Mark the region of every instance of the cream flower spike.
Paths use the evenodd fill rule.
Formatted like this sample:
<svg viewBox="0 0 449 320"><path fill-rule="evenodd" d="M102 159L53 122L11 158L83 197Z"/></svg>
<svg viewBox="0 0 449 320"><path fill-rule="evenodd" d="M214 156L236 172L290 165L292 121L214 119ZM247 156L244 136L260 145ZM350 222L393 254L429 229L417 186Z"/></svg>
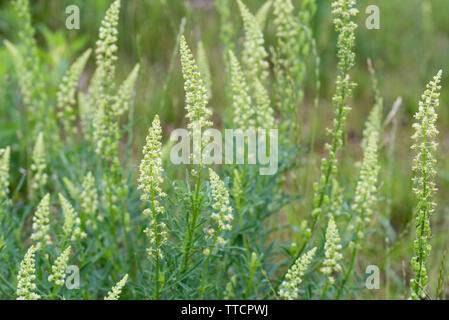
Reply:
<svg viewBox="0 0 449 320"><path fill-rule="evenodd" d="M41 200L33 217L33 222L32 226L33 232L30 238L38 243L35 245L39 248L43 244L51 244L50 231L50 218L49 220L50 212L50 194L46 194L42 200Z"/></svg>
<svg viewBox="0 0 449 320"><path fill-rule="evenodd" d="M108 293L108 295L103 299L106 300L118 300L122 291L122 290L126 283L128 279L128 274L126 274Z"/></svg>
<svg viewBox="0 0 449 320"><path fill-rule="evenodd" d="M207 90L205 86L197 65L183 35L180 40L180 47L182 70L184 81L185 99L188 123L188 128L192 130L195 128L200 129L206 127L212 126L210 119L212 112L207 106L208 98Z"/></svg>
<svg viewBox="0 0 449 320"><path fill-rule="evenodd" d="M282 299L287 300L294 300L298 298L299 285L302 283L304 275L308 268L316 252L317 248L315 247L301 256L300 256L290 269L288 270L284 280L283 281L280 286L279 295Z"/></svg>
<svg viewBox="0 0 449 320"><path fill-rule="evenodd" d="M34 245L29 248L24 257L20 265L20 269L17 278L17 300L37 300L41 298L35 291L36 289L36 285L34 282L36 279L35 261L34 256L37 249Z"/></svg>

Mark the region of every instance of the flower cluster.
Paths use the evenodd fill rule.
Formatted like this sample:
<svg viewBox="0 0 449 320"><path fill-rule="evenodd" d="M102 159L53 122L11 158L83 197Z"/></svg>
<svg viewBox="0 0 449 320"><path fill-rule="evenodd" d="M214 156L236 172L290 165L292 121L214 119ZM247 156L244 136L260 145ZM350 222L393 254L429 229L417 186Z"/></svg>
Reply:
<svg viewBox="0 0 449 320"><path fill-rule="evenodd" d="M16 292L18 300L37 300L41 298L38 294L34 292L36 290L36 286L34 282L36 278L35 260L34 257L37 250L36 246L31 246L26 253L20 265L19 272L17 276L17 288Z"/></svg>
<svg viewBox="0 0 449 320"><path fill-rule="evenodd" d="M50 194L46 194L42 200L41 200L33 217L33 222L32 226L33 232L31 236L31 239L37 242L36 247L40 247L43 244L51 244L50 229L50 221L49 217L50 213Z"/></svg>
<svg viewBox="0 0 449 320"><path fill-rule="evenodd" d="M183 35L180 41L180 49L182 70L184 81L185 99L187 115L186 116L189 121L188 128L192 130L192 132L212 125L210 118L213 112L207 107L208 97L207 90L201 77L198 67Z"/></svg>
<svg viewBox="0 0 449 320"><path fill-rule="evenodd" d="M248 87L246 82L245 77L242 71L238 60L232 51L229 51L229 56L231 76L232 101L233 113L234 114L233 121L235 127L240 129L245 130L252 127L255 127L256 123L254 118L255 114L255 111L252 105L251 98L248 91Z"/></svg>
<svg viewBox="0 0 449 320"><path fill-rule="evenodd" d="M264 40L261 28L255 16L252 14L241 0L237 0L244 25L245 33L245 37L243 53L243 62L249 77L252 81L256 78L263 82L265 82L269 74L268 69L269 65L266 59L269 56L264 47Z"/></svg>
<svg viewBox="0 0 449 320"><path fill-rule="evenodd" d="M116 43L118 39L118 28L117 30L120 8L120 0L116 0L107 11L100 28L98 39L96 43L96 52L97 67L103 70L104 79L109 79L110 82L115 77L115 63L117 59L116 53L118 49Z"/></svg>
<svg viewBox="0 0 449 320"><path fill-rule="evenodd" d="M10 147L8 147L4 149L0 149L0 206L8 199L9 195L9 177L10 155Z"/></svg>
<svg viewBox="0 0 449 320"><path fill-rule="evenodd" d="M343 269L339 263L343 256L341 252L342 248L340 242L340 238L339 234L338 229L333 216L330 216L326 233L326 240L324 248L325 252L325 259L323 263L324 267L321 268L320 271L328 276L328 279L331 284L334 283L334 278L331 276L333 272L339 272Z"/></svg>
<svg viewBox="0 0 449 320"><path fill-rule="evenodd" d="M69 255L71 251L71 246L68 246L58 257L56 260L54 265L52 265L52 272L50 276L49 274L48 281L50 282L54 282L56 286L60 286L64 285L64 281L66 276L66 272L67 264L69 259Z"/></svg>
<svg viewBox="0 0 449 320"><path fill-rule="evenodd" d="M103 221L103 216L98 213L99 202L98 197L98 193L95 182L95 178L91 172L88 172L84 179L82 183L82 191L79 197L80 199L80 204L82 211L82 213L85 217L86 221L86 225L92 227L94 230L97 229L97 221Z"/></svg>
<svg viewBox="0 0 449 320"><path fill-rule="evenodd" d="M206 230L207 235L212 237L215 233L219 234L221 231L232 230L233 210L230 204L229 195L224 183L220 178L214 171L213 169L209 168L210 184L212 196L212 207L216 212L213 213L211 217L217 224L217 229L210 228ZM218 244L224 244L225 240L218 235L217 240Z"/></svg>
<svg viewBox="0 0 449 320"><path fill-rule="evenodd" d="M146 140L146 144L143 149L143 158L141 161L139 170L138 189L142 191L141 199L148 202L150 206L143 211L144 215L150 218L150 227L144 231L150 239L151 247L147 249L148 254L153 258L158 257L162 259L163 257L161 246L167 242L167 236L166 225L158 220L158 215L165 213L165 208L160 204L160 200L167 196L161 189L161 185L164 181L163 177L162 156L162 145L161 141L162 137L162 132L159 117L156 115L149 130Z"/></svg>
<svg viewBox="0 0 449 320"><path fill-rule="evenodd" d="M430 222L430 215L434 212L436 204L432 199L436 189L434 178L436 174L436 161L434 154L437 147L437 143L435 139L438 133L436 126L437 116L435 109L439 106L440 86L442 71L440 70L433 80L428 84L419 104L419 108L415 116L416 121L413 125L415 132L411 138L416 141L411 148L416 152L412 169L414 173L413 181L414 185L413 189L418 201L416 212L416 238L414 242L414 246L415 256L412 258L411 263L415 276L411 281L411 295L412 299L419 299L425 297L425 289L428 282L426 263L431 250L431 247L429 239L431 235Z"/></svg>
<svg viewBox="0 0 449 320"><path fill-rule="evenodd" d="M44 135L41 131L38 136L36 142L33 152L33 155L31 169L33 173L32 184L32 189L43 189L47 182L48 178L47 174L45 173L47 165L46 163L45 148L44 139Z"/></svg>
<svg viewBox="0 0 449 320"><path fill-rule="evenodd" d="M67 199L61 194L58 195L60 201L64 217L63 231L66 237L72 241L74 241L77 239L85 238L87 235L81 228L81 221L77 213L73 207Z"/></svg>
<svg viewBox="0 0 449 320"><path fill-rule="evenodd" d="M346 100L352 95L352 91L356 84L350 80L349 71L354 65L355 54L352 50L354 45L356 24L350 19L357 15L358 11L355 7L356 0L337 0L332 3L335 27L338 34L338 73L336 83L336 92L332 100L335 107L335 112L336 116L333 122L333 129L328 129L328 133L332 138L332 142L324 145L328 152L328 157L321 160L321 176L319 182L314 184L314 206L315 208L312 214L315 220L322 211L322 206L331 203L329 197L326 193L330 182L337 172L337 154L343 144L343 135L347 114L351 108L346 104Z"/></svg>
<svg viewBox="0 0 449 320"><path fill-rule="evenodd" d="M57 94L57 105L58 111L57 115L62 123L64 129L67 134L76 133L76 114L74 108L76 102L75 95L80 77L91 53L91 49L88 49L77 59L63 77Z"/></svg>
<svg viewBox="0 0 449 320"><path fill-rule="evenodd" d="M128 274L126 274L108 293L108 295L103 299L106 300L118 300L122 291L122 290L126 283L128 279Z"/></svg>
<svg viewBox="0 0 449 320"><path fill-rule="evenodd" d="M284 279L280 285L279 294L280 297L285 300L294 300L298 298L299 285L302 283L304 275L310 264L316 252L317 248L315 246L314 248L305 253L300 257L296 261L287 272Z"/></svg>

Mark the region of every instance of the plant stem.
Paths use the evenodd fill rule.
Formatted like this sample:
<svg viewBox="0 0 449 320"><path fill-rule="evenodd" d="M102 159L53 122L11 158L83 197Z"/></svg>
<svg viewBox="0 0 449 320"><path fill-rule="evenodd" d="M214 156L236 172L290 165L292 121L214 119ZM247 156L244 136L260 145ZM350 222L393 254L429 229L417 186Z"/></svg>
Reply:
<svg viewBox="0 0 449 320"><path fill-rule="evenodd" d="M212 244L209 248L209 252L204 266L203 267L201 282L200 286L198 300L202 299L205 288L204 285L205 284L207 268L215 246L220 230L220 228L218 228L215 234L214 239Z"/></svg>

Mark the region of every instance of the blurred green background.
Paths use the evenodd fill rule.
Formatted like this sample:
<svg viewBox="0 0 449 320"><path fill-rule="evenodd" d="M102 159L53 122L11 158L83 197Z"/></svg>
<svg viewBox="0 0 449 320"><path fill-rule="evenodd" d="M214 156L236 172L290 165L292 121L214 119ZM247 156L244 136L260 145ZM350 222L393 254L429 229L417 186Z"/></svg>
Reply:
<svg viewBox="0 0 449 320"><path fill-rule="evenodd" d="M376 69L385 105L385 115L389 112L394 101L400 96L403 102L393 121L385 127L382 152L381 189L382 198L377 218L379 231L368 244L365 264L382 265L387 287L372 294L387 298L401 298L393 289L405 286L402 270L404 262L407 271L412 248L413 224L412 220L415 203L410 181L411 175L410 129L419 100L426 84L440 68L444 70L443 88L439 113L440 145L438 160L438 208L433 218L433 241L434 249L431 259L432 274L436 275L447 240L449 199L445 196L449 189L449 163L445 156L449 147L449 87L447 83L449 68L449 0L358 0L359 11L356 46L357 66L353 74L358 85L353 98L340 176L348 193L353 189L358 170L353 170L361 157L360 141L364 122L373 103L373 92L365 60L371 58ZM213 79L213 96L210 103L215 112L214 121L217 126L222 126L221 114L228 108L225 93L226 74L223 58L223 46L219 40L220 22L213 0L123 0L119 28L119 55L118 74L122 80L137 62L141 63L142 70L138 84L135 103L135 156L139 155L148 125L155 114L159 115L164 126L165 138L171 129L182 126L184 121L184 90L176 48L176 41L182 19L185 18L184 34L195 51L197 41L202 40L207 51ZM88 47L94 48L101 19L112 0L83 1L69 0L33 0L31 9L41 55L48 68L49 92L55 92L63 73L77 56ZM313 162L311 176L316 179L318 171L317 163L326 140L325 130L333 116L330 99L333 94L336 69L336 42L328 0L317 0L318 10L313 22L313 31L320 60L320 79L321 83L318 131L315 153L306 159ZM11 59L2 43L4 39L15 41L17 27L8 1L1 0L0 5L0 140L2 146L12 143L18 139L14 109L19 107L20 100ZM301 125L305 147L310 138L314 99L317 93L315 89L314 62L313 56L309 63ZM366 6L376 4L380 9L380 30L368 30L365 26ZM76 4L80 9L80 30L67 30L65 7ZM241 47L243 33L237 4L231 0L237 50ZM266 47L274 44L274 26L270 15L265 29ZM80 85L84 90L95 65L91 57L86 75ZM246 5L254 12L264 3L259 0L245 0ZM302 211L293 220L300 221L307 212ZM297 8L301 1L292 0Z"/></svg>

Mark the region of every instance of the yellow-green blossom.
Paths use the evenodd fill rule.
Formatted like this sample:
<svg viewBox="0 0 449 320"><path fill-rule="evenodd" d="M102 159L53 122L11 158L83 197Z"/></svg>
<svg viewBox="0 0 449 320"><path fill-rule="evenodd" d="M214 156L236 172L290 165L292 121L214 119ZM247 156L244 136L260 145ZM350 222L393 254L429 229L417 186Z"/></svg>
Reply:
<svg viewBox="0 0 449 320"><path fill-rule="evenodd" d="M36 278L35 260L34 257L38 247L31 246L26 253L23 260L20 264L20 268L19 272L17 276L17 288L16 292L17 296L17 300L37 300L41 298L36 292L36 285L34 282Z"/></svg>
<svg viewBox="0 0 449 320"><path fill-rule="evenodd" d="M128 279L128 274L126 274L108 293L108 295L103 299L106 300L118 300L122 291L122 290L126 283Z"/></svg>
<svg viewBox="0 0 449 320"><path fill-rule="evenodd" d="M97 67L103 70L104 74L103 75L106 82L111 82L115 77L115 63L117 59L117 52L118 48L116 44L118 37L118 24L120 8L120 0L115 0L107 11L99 30L99 35L96 44L97 47L95 53L96 53Z"/></svg>
<svg viewBox="0 0 449 320"><path fill-rule="evenodd" d="M77 213L73 207L67 199L61 194L58 194L64 216L63 232L66 238L72 240L70 241L74 241L77 239L84 238L87 236L85 232L82 231L81 226L81 221Z"/></svg>
<svg viewBox="0 0 449 320"><path fill-rule="evenodd" d="M228 191L225 186L224 183L216 173L210 168L209 169L210 182L212 201L212 207L214 211L211 216L212 220L216 223L216 228L213 227L204 229L208 238L215 238L213 245L212 243L212 248L206 249L205 254L209 254L211 249L212 251L215 245L215 241L220 245L224 245L227 241L221 236L221 232L228 230L232 230L233 213L233 209L230 204L229 195Z"/></svg>
<svg viewBox="0 0 449 320"><path fill-rule="evenodd" d="M350 78L349 70L354 66L355 53L352 51L354 46L355 38L355 30L358 26L351 20L357 15L358 11L355 7L356 0L337 0L332 3L332 12L334 16L334 22L335 28L338 34L337 50L338 64L338 73L336 83L336 92L332 100L335 108L335 116L332 129L328 129L328 133L332 139L331 143L324 145L328 152L328 157L322 159L320 180L314 184L314 209L312 213L314 221L312 227L312 232L316 224L317 218L322 211L323 206L327 206L331 201L327 193L330 183L337 172L337 155L343 144L343 135L347 114L351 108L347 104L347 99L352 95L352 91L356 84Z"/></svg>
<svg viewBox="0 0 449 320"><path fill-rule="evenodd" d="M212 112L207 106L208 98L207 90L202 79L198 68L183 35L180 41L180 47L182 70L184 81L185 99L187 115L186 116L189 122L187 127L192 130L196 129L200 130L205 127L212 126L210 119Z"/></svg>
<svg viewBox="0 0 449 320"><path fill-rule="evenodd" d="M303 280L303 278L316 252L317 248L315 247L298 258L297 260L290 268L287 272L283 281L280 286L279 295L282 299L287 300L294 300L298 298L299 287Z"/></svg>
<svg viewBox="0 0 449 320"><path fill-rule="evenodd" d="M58 257L55 262L52 266L52 272L50 276L49 274L48 281L50 282L54 282L56 286L60 286L64 285L64 280L65 282L67 264L69 259L69 255L71 251L71 246L68 246Z"/></svg>
<svg viewBox="0 0 449 320"><path fill-rule="evenodd" d="M332 285L334 283L334 279L332 275L333 272L339 272L343 269L339 263L343 256L341 252L342 251L342 247L340 243L340 238L339 234L338 229L333 216L330 216L326 233L326 239L324 248L325 254L325 259L323 263L324 266L320 269L321 272L327 275L329 281Z"/></svg>
<svg viewBox="0 0 449 320"><path fill-rule="evenodd" d="M44 139L44 135L41 131L38 136L36 142L33 152L32 162L31 169L33 174L32 181L32 189L40 190L44 188L48 180L48 176L45 171L47 167L46 161L46 157L45 152L46 154Z"/></svg>
<svg viewBox="0 0 449 320"><path fill-rule="evenodd" d="M159 221L158 215L165 213L165 209L160 202L167 195L161 190L161 185L164 181L163 177L162 156L162 133L159 118L156 114L146 140L146 144L143 149L143 158L140 165L140 173L138 181L138 189L142 191L141 199L147 202L149 207L144 210L144 215L150 218L150 227L144 230L150 241L151 247L146 250L151 258L163 259L164 258L161 248L167 241L167 233L165 223Z"/></svg>
<svg viewBox="0 0 449 320"><path fill-rule="evenodd" d="M435 110L439 105L442 71L440 70L433 80L427 86L426 90L422 96L417 113L415 115L416 122L413 125L415 132L412 137L415 142L411 148L416 152L412 169L414 173L413 181L414 185L413 190L417 198L418 202L416 210L416 238L414 242L414 249L415 255L411 261L412 268L414 272L414 277L410 282L412 299L420 299L425 297L425 292L428 280L426 263L431 250L430 238L431 234L430 223L430 216L434 212L436 205L433 199L436 189L437 191L434 179L436 174L436 159L434 155L437 145L436 138L438 131L435 124L437 120L437 114Z"/></svg>
<svg viewBox="0 0 449 320"><path fill-rule="evenodd" d="M49 219L50 211L50 194L46 194L43 198L38 205L37 210L33 217L33 222L32 226L33 232L31 236L32 240L36 241L36 247L40 247L43 244L51 244L50 229L50 217Z"/></svg>
<svg viewBox="0 0 449 320"><path fill-rule="evenodd" d="M86 64L91 53L91 49L88 49L76 60L62 78L57 95L57 106L59 119L62 124L64 129L67 134L71 134L75 133L77 129L76 124L76 114L74 108L76 104L76 92L79 80Z"/></svg>

